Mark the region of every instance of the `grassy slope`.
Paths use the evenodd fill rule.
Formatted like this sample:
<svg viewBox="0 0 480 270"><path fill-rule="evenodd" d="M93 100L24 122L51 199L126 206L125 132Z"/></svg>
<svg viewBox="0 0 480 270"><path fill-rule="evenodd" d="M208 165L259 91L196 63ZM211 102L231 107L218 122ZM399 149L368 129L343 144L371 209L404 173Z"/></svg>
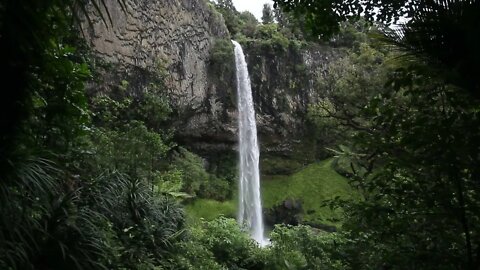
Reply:
<svg viewBox="0 0 480 270"><path fill-rule="evenodd" d="M340 218L340 211L332 211L329 207L321 207L323 200L332 199L338 196L345 199L357 197L349 185L346 179L334 171L331 166L333 160L329 159L318 163L312 164L298 172L290 176L277 176L265 177L262 183L262 191L264 207L269 208L288 198L301 199L304 212L304 220L320 223L331 224L337 224L329 220L332 218Z"/></svg>
<svg viewBox="0 0 480 270"><path fill-rule="evenodd" d="M303 202L304 216L305 221L317 222L327 224L338 224L329 220L332 218L340 218L340 212L331 210L327 207L321 207L322 201L326 199L330 199L339 196L344 199L357 197L355 193L348 184L346 179L334 171L331 167L332 158L318 163L312 164L292 175L288 176L264 176L261 183L263 205L266 209L289 198L299 199ZM236 200L224 202L219 202L211 200L200 199L187 206L187 212L192 216L197 218L202 217L209 220L221 215L234 217L236 208Z"/></svg>
<svg viewBox="0 0 480 270"><path fill-rule="evenodd" d="M223 202L207 199L197 199L192 203L187 205L186 210L188 215L195 219L202 218L207 220L211 220L221 215L228 217L235 217L236 213L236 200L231 200Z"/></svg>

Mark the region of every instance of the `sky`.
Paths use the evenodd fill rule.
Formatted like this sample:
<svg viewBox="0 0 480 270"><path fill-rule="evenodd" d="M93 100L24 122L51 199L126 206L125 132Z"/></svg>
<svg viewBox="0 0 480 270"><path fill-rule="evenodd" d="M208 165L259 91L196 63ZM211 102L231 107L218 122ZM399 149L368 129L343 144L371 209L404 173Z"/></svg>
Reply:
<svg viewBox="0 0 480 270"><path fill-rule="evenodd" d="M256 18L260 21L261 21L262 14L262 10L263 6L266 3L270 3L273 7L273 1L269 0L233 0L236 9L241 12L246 10L249 11L254 14Z"/></svg>

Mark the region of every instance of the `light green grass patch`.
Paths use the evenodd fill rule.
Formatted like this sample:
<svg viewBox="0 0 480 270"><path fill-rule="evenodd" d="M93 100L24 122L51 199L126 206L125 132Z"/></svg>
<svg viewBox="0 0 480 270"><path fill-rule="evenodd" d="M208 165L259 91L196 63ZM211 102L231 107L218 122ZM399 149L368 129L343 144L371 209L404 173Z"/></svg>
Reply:
<svg viewBox="0 0 480 270"><path fill-rule="evenodd" d="M334 225L339 225L339 223L331 219L341 219L342 214L341 210L332 210L328 207L322 207L322 204L325 200L332 199L338 196L342 199L349 199L356 200L359 196L349 185L347 179L335 172L332 167L333 158L321 162L312 164L292 175L288 176L270 176L264 177L261 187L264 207L269 208L280 203L286 199L296 199L301 201L304 212L304 221Z"/></svg>
<svg viewBox="0 0 480 270"><path fill-rule="evenodd" d="M236 215L236 204L234 200L231 200L222 202L214 200L208 199L196 199L193 203L186 205L186 210L188 215L194 219L198 219L203 218L207 220L212 220L221 215L234 218Z"/></svg>
<svg viewBox="0 0 480 270"><path fill-rule="evenodd" d="M287 199L296 199L301 201L304 212L303 220L309 222L333 225L340 225L342 221L335 221L335 219L342 220L342 210L333 210L328 207L322 207L322 204L325 200L332 199L338 196L342 199L358 200L359 196L349 185L347 179L337 173L332 167L333 158L316 163L311 164L296 173L288 176L284 175L263 176L261 180L261 192L263 207L268 208L278 204ZM229 217L236 217L237 200L235 195L234 199L223 202L219 202L214 200L198 199L186 206L187 212L192 218L196 219L203 218L207 220L211 220L221 215Z"/></svg>

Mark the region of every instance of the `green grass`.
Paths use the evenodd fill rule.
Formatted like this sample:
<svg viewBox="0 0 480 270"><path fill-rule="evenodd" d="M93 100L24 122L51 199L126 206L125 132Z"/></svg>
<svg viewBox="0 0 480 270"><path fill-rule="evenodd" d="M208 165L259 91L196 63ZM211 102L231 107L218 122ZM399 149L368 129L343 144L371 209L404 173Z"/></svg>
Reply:
<svg viewBox="0 0 480 270"><path fill-rule="evenodd" d="M334 225L338 225L339 222L330 219L341 219L341 210L332 210L328 207L321 207L324 200L332 199L338 196L343 199L357 199L358 195L354 191L349 185L346 178L340 175L332 169L332 158L324 161L310 165L300 171L289 176L268 176L264 177L261 186L262 190L263 206L269 208L280 203L286 199L297 199L301 201L304 212L304 221Z"/></svg>
<svg viewBox="0 0 480 270"><path fill-rule="evenodd" d="M207 220L212 220L217 217L221 215L228 217L236 217L236 200L231 200L223 202L207 199L196 199L193 203L186 205L186 210L189 216L195 219L203 218Z"/></svg>
<svg viewBox="0 0 480 270"><path fill-rule="evenodd" d="M328 207L322 207L322 202L328 199L332 199L338 196L343 199L351 199L356 200L359 196L348 184L347 179L335 172L331 166L333 159L329 159L318 163L311 164L297 172L289 176L283 175L263 176L261 182L261 187L263 207L268 208L280 203L286 199L296 199L301 201L304 212L304 221L334 225L339 225L340 222L331 219L341 219L341 210L332 210ZM202 218L210 220L220 215L235 217L236 207L236 199L224 202L220 202L212 200L199 199L187 206L187 213L194 218Z"/></svg>

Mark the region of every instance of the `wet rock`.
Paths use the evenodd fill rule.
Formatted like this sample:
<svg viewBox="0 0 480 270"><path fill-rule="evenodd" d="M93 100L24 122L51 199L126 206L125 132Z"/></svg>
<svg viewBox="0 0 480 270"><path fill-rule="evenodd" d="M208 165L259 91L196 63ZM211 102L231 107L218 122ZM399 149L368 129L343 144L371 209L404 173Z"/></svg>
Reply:
<svg viewBox="0 0 480 270"><path fill-rule="evenodd" d="M272 226L276 224L297 225L301 223L302 219L302 215L303 211L302 204L299 200L293 199L287 199L279 204L265 211L265 222L268 226Z"/></svg>

